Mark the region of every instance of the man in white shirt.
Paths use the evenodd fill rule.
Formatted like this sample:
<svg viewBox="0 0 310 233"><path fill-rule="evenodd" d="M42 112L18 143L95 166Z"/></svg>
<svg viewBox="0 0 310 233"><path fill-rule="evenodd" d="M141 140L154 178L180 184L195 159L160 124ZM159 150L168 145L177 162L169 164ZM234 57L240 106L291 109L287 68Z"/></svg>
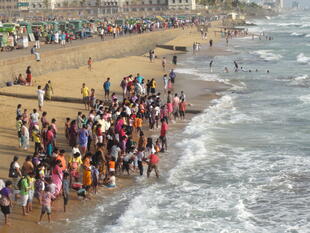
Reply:
<svg viewBox="0 0 310 233"><path fill-rule="evenodd" d="M33 109L33 111L30 115L30 117L32 121L33 124L35 125L39 123L39 120L40 116L36 109Z"/></svg>
<svg viewBox="0 0 310 233"><path fill-rule="evenodd" d="M43 111L42 110L44 99L45 91L41 89L41 86L38 86L37 95L38 93L38 101L39 111Z"/></svg>

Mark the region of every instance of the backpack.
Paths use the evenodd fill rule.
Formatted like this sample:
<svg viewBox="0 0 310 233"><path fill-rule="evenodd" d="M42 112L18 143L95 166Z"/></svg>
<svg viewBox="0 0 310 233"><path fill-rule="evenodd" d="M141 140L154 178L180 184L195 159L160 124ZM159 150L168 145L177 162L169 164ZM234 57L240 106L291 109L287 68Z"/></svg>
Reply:
<svg viewBox="0 0 310 233"><path fill-rule="evenodd" d="M13 168L13 166L14 162L12 162L9 169L9 173L8 177L11 178L17 178L18 176L18 174L15 168Z"/></svg>

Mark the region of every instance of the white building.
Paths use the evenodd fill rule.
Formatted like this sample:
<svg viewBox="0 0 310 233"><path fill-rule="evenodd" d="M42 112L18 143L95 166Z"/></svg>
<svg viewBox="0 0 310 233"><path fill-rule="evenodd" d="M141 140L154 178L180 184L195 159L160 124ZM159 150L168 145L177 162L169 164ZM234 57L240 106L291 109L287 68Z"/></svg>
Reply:
<svg viewBox="0 0 310 233"><path fill-rule="evenodd" d="M276 3L278 7L279 8L283 9L284 7L284 0L277 0Z"/></svg>
<svg viewBox="0 0 310 233"><path fill-rule="evenodd" d="M194 0L168 0L168 8L171 10L195 10L196 8L196 1Z"/></svg>

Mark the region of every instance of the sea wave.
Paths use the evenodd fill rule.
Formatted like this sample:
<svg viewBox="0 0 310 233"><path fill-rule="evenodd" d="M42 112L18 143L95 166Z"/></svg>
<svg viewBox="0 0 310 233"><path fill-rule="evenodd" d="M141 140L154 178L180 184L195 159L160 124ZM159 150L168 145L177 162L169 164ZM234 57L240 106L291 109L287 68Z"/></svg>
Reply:
<svg viewBox="0 0 310 233"><path fill-rule="evenodd" d="M300 53L296 58L297 58L297 62L301 64L309 64L310 61L310 57L305 56L304 53Z"/></svg>
<svg viewBox="0 0 310 233"><path fill-rule="evenodd" d="M273 51L271 50L259 50L255 51L249 53L257 56L258 56L262 59L266 61L276 61L281 59L282 57L282 55L273 53Z"/></svg>
<svg viewBox="0 0 310 233"><path fill-rule="evenodd" d="M302 24L296 23L290 22L292 23L282 23L272 22L274 23L269 23L269 25L272 25L280 27L300 27L304 25Z"/></svg>
<svg viewBox="0 0 310 233"><path fill-rule="evenodd" d="M305 35L300 33L294 32L289 35L299 37Z"/></svg>
<svg viewBox="0 0 310 233"><path fill-rule="evenodd" d="M249 121L250 117L243 114L239 113L234 105L234 97L227 95L213 101L212 105L201 114L193 118L184 131L184 137L180 142L176 144L176 151L182 152L182 156L180 156L175 167L169 171L166 182L158 182L143 189L140 194L134 197L126 210L114 225L106 226L106 232L151 232L166 233L189 232L205 232L206 229L216 229L219 233L223 226L218 226L210 220L209 216L213 215L215 216L229 213L233 207L234 215L243 222L247 222L251 214L243 204L242 200L238 198L237 202L231 203L225 202L235 190L233 187L228 193L223 187L209 189L206 182L196 182L191 179L197 175L199 179L203 172L196 166L202 162L212 158L215 153L210 145L215 142L212 132L212 128L233 122ZM212 195L212 201L206 201L206 195ZM228 232L236 232L236 227L232 227ZM217 158L222 155L216 153ZM165 217L161 217L164 211ZM247 225L246 229L251 229ZM233 117L237 114L237 118Z"/></svg>
<svg viewBox="0 0 310 233"><path fill-rule="evenodd" d="M193 75L193 76L197 77L198 80L209 81L214 81L221 82L227 84L229 84L229 80L227 79L220 78L217 74L209 73L204 73L200 72L196 69L192 68L178 68L174 71L177 73Z"/></svg>
<svg viewBox="0 0 310 233"><path fill-rule="evenodd" d="M308 23L304 23L304 24L299 27L302 28L309 28L310 26L310 24ZM308 19L309 21L309 18Z"/></svg>
<svg viewBox="0 0 310 233"><path fill-rule="evenodd" d="M299 100L305 104L310 104L310 94L308 95L303 95L298 97Z"/></svg>
<svg viewBox="0 0 310 233"><path fill-rule="evenodd" d="M306 75L301 75L294 78L294 80L299 81L305 80L309 78L309 76L305 74Z"/></svg>

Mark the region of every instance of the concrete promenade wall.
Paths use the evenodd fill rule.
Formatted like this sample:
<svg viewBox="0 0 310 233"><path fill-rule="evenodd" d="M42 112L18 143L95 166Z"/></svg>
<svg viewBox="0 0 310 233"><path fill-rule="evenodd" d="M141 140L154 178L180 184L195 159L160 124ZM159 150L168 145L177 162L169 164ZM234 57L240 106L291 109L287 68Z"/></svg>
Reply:
<svg viewBox="0 0 310 233"><path fill-rule="evenodd" d="M0 85L3 86L5 82L13 80L19 73L25 74L26 68L29 64L32 68L33 76L37 76L45 73L78 67L87 64L88 57L92 57L94 61L110 58L116 58L125 56L142 55L148 52L149 49L153 49L158 44L163 44L175 38L182 33L182 29L174 29L167 31L160 31L136 35L121 37L114 40L109 40L102 42L91 42L83 45L70 47L69 46L62 49L58 49L45 51L41 54L41 62L35 62L34 56L30 55L0 60ZM5 52L0 55L5 57Z"/></svg>

